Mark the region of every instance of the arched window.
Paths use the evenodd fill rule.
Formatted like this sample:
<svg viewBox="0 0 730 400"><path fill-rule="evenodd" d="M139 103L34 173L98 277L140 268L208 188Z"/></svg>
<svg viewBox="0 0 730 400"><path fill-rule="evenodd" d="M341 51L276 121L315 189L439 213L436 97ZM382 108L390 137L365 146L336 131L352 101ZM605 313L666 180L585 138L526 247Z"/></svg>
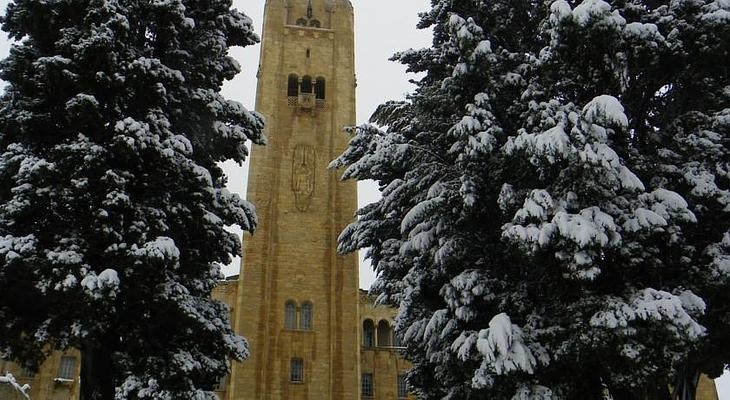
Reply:
<svg viewBox="0 0 730 400"><path fill-rule="evenodd" d="M312 93L312 80L310 76L305 76L302 78L301 91L303 93Z"/></svg>
<svg viewBox="0 0 730 400"><path fill-rule="evenodd" d="M304 18L300 18L296 20L296 25L301 26L307 26L307 20Z"/></svg>
<svg viewBox="0 0 730 400"><path fill-rule="evenodd" d="M313 305L309 302L305 302L302 306L301 320L300 329L309 331L313 329Z"/></svg>
<svg viewBox="0 0 730 400"><path fill-rule="evenodd" d="M295 74L291 74L288 78L288 84L287 95L290 97L294 97L298 96L299 88L298 76Z"/></svg>
<svg viewBox="0 0 730 400"><path fill-rule="evenodd" d="M309 21L309 26L311 27L320 28L321 26L320 21L315 19L313 19Z"/></svg>
<svg viewBox="0 0 730 400"><path fill-rule="evenodd" d="M296 304L293 300L286 301L285 310L285 329L290 330L296 330L297 319Z"/></svg>
<svg viewBox="0 0 730 400"><path fill-rule="evenodd" d="M391 331L389 323L385 320L381 320L378 325L377 332L377 341L379 347L391 347L390 335L391 337Z"/></svg>
<svg viewBox="0 0 730 400"><path fill-rule="evenodd" d="M316 80L315 85L316 99L322 100L325 99L325 92L326 86L325 79L322 77L317 77Z"/></svg>
<svg viewBox="0 0 730 400"><path fill-rule="evenodd" d="M369 348L374 347L375 343L375 330L374 323L371 319L366 319L363 323L363 346Z"/></svg>

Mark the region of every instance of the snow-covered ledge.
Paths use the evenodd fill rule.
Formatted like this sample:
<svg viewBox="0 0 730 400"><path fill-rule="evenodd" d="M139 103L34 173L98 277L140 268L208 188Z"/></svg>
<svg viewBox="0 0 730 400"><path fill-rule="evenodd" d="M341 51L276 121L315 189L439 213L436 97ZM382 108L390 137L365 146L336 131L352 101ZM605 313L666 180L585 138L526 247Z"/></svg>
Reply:
<svg viewBox="0 0 730 400"><path fill-rule="evenodd" d="M8 372L4 376L0 376L0 384L4 384L10 386L26 398L26 399L30 400L29 391L30 391L30 387L28 384L20 385L16 380L14 376Z"/></svg>

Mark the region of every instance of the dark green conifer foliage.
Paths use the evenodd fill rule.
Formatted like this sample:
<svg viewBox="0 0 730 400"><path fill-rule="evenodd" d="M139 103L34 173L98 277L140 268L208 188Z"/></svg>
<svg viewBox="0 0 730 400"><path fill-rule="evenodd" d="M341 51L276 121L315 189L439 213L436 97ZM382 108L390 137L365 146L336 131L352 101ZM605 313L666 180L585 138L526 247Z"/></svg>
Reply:
<svg viewBox="0 0 730 400"><path fill-rule="evenodd" d="M234 223L251 232L257 223L252 205L225 190L225 176L216 163L229 159L243 162L247 154L245 142L263 143L261 116L219 95L222 83L240 71L237 62L227 55L229 47L251 45L258 41L248 17L231 8L231 0L11 0L1 21L3 30L19 41L0 65L0 77L9 83L0 101L0 353L27 366L36 368L50 350L77 348L82 351L82 392L84 400L155 398L186 399L215 398L208 390L228 371L228 359L241 360L247 356L247 343L231 329L228 307L209 296L221 275L219 267L241 251L239 238L223 228Z"/></svg>
<svg viewBox="0 0 730 400"><path fill-rule="evenodd" d="M360 218L340 235L341 252L367 248L379 277L373 289L382 301L400 306L397 329L415 366L407 379L422 399L603 399L608 392L616 399L693 399L698 370L717 376L730 358L726 337L729 325L730 241L730 3L724 0L623 1L433 0L431 10L422 14L420 26L434 28L431 48L403 52L395 57L412 71L426 73L406 101L383 103L367 126L358 127L348 150L330 165L345 168L344 179L375 179L380 185L384 198L358 211Z"/></svg>

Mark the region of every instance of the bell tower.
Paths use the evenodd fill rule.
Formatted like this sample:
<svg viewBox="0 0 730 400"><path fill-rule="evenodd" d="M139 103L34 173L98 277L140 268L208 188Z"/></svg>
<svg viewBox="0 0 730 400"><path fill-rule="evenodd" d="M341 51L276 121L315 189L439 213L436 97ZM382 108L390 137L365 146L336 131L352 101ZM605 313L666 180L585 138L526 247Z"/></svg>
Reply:
<svg viewBox="0 0 730 400"><path fill-rule="evenodd" d="M353 219L357 204L356 184L352 182L340 182L337 174L327 170L328 163L345 150L349 139L341 130L355 124L355 89L353 9L349 0L266 0L256 107L266 118L267 145L253 149L249 178L248 197L256 206L260 225L255 234L244 238L244 255L233 318L236 331L248 339L251 353L247 361L234 365L226 396L230 400L326 399L350 400L359 398L359 360L360 348L358 311L359 291L357 260L355 255L342 256L336 253L338 235Z"/></svg>

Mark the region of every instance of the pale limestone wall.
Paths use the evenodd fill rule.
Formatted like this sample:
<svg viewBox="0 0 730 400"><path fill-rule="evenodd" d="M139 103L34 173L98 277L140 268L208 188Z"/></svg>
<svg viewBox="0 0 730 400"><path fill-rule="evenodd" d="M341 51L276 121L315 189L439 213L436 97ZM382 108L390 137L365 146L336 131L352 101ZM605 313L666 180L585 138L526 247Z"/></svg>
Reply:
<svg viewBox="0 0 730 400"><path fill-rule="evenodd" d="M360 343L361 353L361 374L367 373L372 374L374 383L373 387L374 391L372 397L362 397L363 400L393 400L398 399L398 375L407 373L412 365L401 356L401 350L391 342L391 346L384 347L379 345L377 327L380 321L387 321L392 328L397 311L395 308L384 306L375 306L372 300L365 291L360 291L360 322L361 330L364 321L369 320L373 321L375 326L375 346L369 348L362 342ZM416 399L411 394L407 399Z"/></svg>
<svg viewBox="0 0 730 400"><path fill-rule="evenodd" d="M22 369L16 365L12 363L0 360L0 373L10 372L15 377L19 384L29 384L31 387L30 395L32 400L77 400L79 397L79 392L80 356L79 352L74 349L64 353L60 352L53 352L41 366L38 373L32 376L24 376ZM62 356L70 356L76 358L76 378L70 381L63 380L63 381L58 380L60 363ZM7 393L0 390L0 400L6 400L6 394L8 400L14 400Z"/></svg>
<svg viewBox="0 0 730 400"><path fill-rule="evenodd" d="M697 390L697 400L719 400L718 394L714 380L711 379L704 375L702 375L699 382Z"/></svg>
<svg viewBox="0 0 730 400"><path fill-rule="evenodd" d="M341 256L336 253L337 236L353 218L357 203L356 185L352 182L340 183L337 173L327 170L327 164L345 149L349 138L341 130L355 123L355 89L353 11L348 1L312 0L311 17L320 20L321 28L293 26L298 18L307 18L307 0L268 0L265 9L263 40L256 108L267 118L268 145L253 149L249 182L248 197L256 205L260 225L254 236L245 236L243 265L236 308L235 329L249 340L252 356L245 363L234 365L228 399L357 399L359 391L359 360L358 297L358 273L356 255ZM296 97L293 102L287 95L287 79L290 74L326 78L326 96L324 104L314 108L301 107ZM313 330L284 330L284 309L286 301L295 301L300 316L302 304L309 301L314 307ZM290 382L290 363L292 358L302 358L304 363L304 380L300 383Z"/></svg>

